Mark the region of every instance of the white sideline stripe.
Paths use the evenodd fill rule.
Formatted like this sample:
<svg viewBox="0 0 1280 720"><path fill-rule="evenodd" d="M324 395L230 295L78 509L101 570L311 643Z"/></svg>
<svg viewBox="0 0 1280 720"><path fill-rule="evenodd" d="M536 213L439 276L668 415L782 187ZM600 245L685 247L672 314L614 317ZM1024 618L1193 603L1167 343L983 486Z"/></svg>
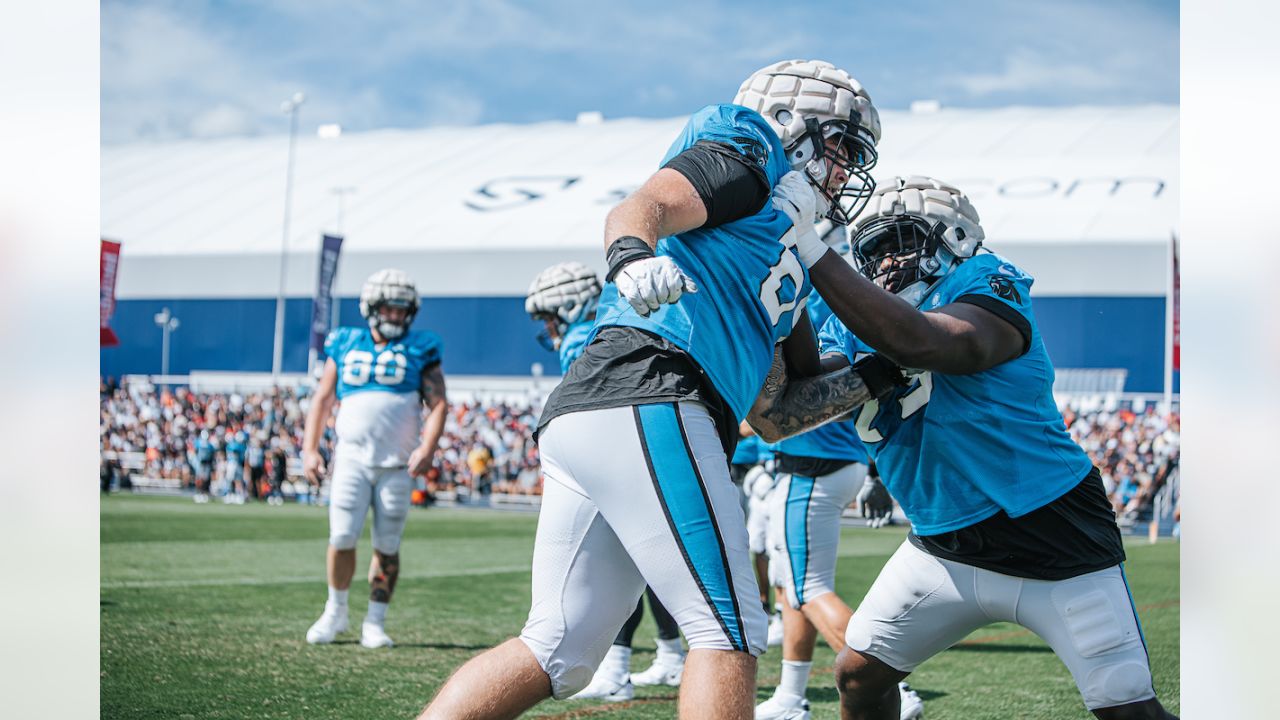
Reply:
<svg viewBox="0 0 1280 720"><path fill-rule="evenodd" d="M325 582L325 577L322 573L314 576L218 578L183 580L126 580L106 581L101 584L101 589L150 588L189 587L235 585L263 585ZM464 570L431 571L400 575L398 579L425 579L464 576L498 574L530 570L529 565L517 565L488 568L476 568Z"/></svg>

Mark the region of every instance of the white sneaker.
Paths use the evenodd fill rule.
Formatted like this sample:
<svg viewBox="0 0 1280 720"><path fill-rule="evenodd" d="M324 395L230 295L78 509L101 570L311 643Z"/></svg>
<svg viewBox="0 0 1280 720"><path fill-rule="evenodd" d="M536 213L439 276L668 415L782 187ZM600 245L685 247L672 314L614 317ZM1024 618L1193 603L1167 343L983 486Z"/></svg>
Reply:
<svg viewBox="0 0 1280 720"><path fill-rule="evenodd" d="M781 613L775 613L770 616L768 628L767 641L767 647L781 646L783 638L783 623Z"/></svg>
<svg viewBox="0 0 1280 720"><path fill-rule="evenodd" d="M616 679L597 673L588 686L578 693L570 697L569 700L590 699L601 699L611 702L619 702L633 700L635 693L634 686L629 675L620 684Z"/></svg>
<svg viewBox="0 0 1280 720"><path fill-rule="evenodd" d="M394 643L391 638L387 635L383 626L366 620L362 623L361 634L361 645L366 648L372 649L386 647L393 647Z"/></svg>
<svg viewBox="0 0 1280 720"><path fill-rule="evenodd" d="M809 720L811 716L809 702L805 699L801 698L798 704L793 704L779 699L776 695L756 706L754 716L755 720Z"/></svg>
<svg viewBox="0 0 1280 720"><path fill-rule="evenodd" d="M923 717L923 701L917 693L909 687L908 683L902 682L899 685L901 699L900 710L900 720L917 720Z"/></svg>
<svg viewBox="0 0 1280 720"><path fill-rule="evenodd" d="M325 611L317 621L311 626L306 635L307 642L311 644L328 644L333 642L337 635L347 631L349 624L346 608L336 611L331 611L327 605Z"/></svg>
<svg viewBox="0 0 1280 720"><path fill-rule="evenodd" d="M669 657L665 658L660 657L647 669L640 673L632 673L631 682L636 686L646 686L665 685L675 687L680 686L684 664L684 655L673 658Z"/></svg>

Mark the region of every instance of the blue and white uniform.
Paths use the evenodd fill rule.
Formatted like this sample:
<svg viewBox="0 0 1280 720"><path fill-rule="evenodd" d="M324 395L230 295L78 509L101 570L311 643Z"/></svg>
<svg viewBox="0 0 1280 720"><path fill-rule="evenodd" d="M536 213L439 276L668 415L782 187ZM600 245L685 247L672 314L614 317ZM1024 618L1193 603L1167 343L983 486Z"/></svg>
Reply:
<svg viewBox="0 0 1280 720"><path fill-rule="evenodd" d="M811 288L806 271L793 250L782 245L781 238L793 228L790 219L767 202L757 213L717 227L701 228L659 240L656 254L669 256L700 288L642 317L609 283L602 297L596 331L613 326L631 326L662 336L691 356L741 421L746 415L772 365L772 346L789 336ZM711 105L696 113L664 157L664 164L701 141L730 146L756 161L772 186L790 169L777 136L756 112L734 105Z"/></svg>
<svg viewBox="0 0 1280 720"><path fill-rule="evenodd" d="M782 242L792 223L768 201L769 191L790 168L778 138L758 114L740 106L716 105L696 112L666 155L663 165L685 175L708 204L709 225L658 241L657 254L669 256L699 287L643 317L618 295L616 284L605 285L589 344L550 397L540 422L539 438L545 487L533 562L533 606L521 636L550 678L554 696L564 698L586 685L647 583L676 619L691 648L739 650L757 655L766 647L767 623L750 563L740 490L731 482L725 437L737 436L737 423L745 416L771 366L775 343L789 336L811 286L797 255ZM756 195L749 207L716 224L702 180L718 203L746 187ZM735 173L738 184L716 181Z"/></svg>
<svg viewBox="0 0 1280 720"><path fill-rule="evenodd" d="M854 411L855 427L876 462L884 484L902 508L917 535L933 535L966 527L1004 510L1013 519L1045 505L1079 484L1092 467L1087 454L1070 439L1052 395L1054 372L1030 306L1031 277L998 255L986 253L970 258L937 284L922 306L925 311L975 296L1013 308L1030 328L1029 348L1019 357L979 373L958 375L924 372L880 402L871 401ZM852 362L874 351L836 320L824 325L819 335L822 354L840 353Z"/></svg>
<svg viewBox="0 0 1280 720"><path fill-rule="evenodd" d="M339 549L354 549L370 506L374 516L372 537L374 549L386 554L397 553L408 511L412 482L407 470L408 458L421 441L423 408L421 392L423 371L442 361L442 343L436 334L426 331L410 331L400 339L377 346L368 328L340 328L331 332L325 342L325 354L337 364L337 396L340 402L335 426L338 438L332 463L330 498L330 544Z"/></svg>
<svg viewBox="0 0 1280 720"><path fill-rule="evenodd" d="M884 567L845 630L847 645L906 673L979 628L995 622L1016 622L1042 637L1070 670L1089 710L1155 698L1145 645L1123 570L1123 547L1100 482L1086 454L1070 440L1051 394L1054 374L1029 301L1033 278L997 254L978 254L941 279L921 304L924 311L959 302L983 307L1017 327L1025 339L1024 354L984 371L962 376L924 371L880 402L870 401L854 413L857 429L876 462L884 482L912 524L913 532ZM852 362L872 350L834 318L820 332L822 353L839 353Z"/></svg>
<svg viewBox="0 0 1280 720"><path fill-rule="evenodd" d="M834 591L835 572L840 533L840 520L844 510L852 503L868 472L867 452L858 436L852 419L831 422L774 444L777 460L777 483L768 500L767 513L771 570L776 584L784 588L790 606L797 609L810 600ZM822 328L832 312L818 294L810 296L808 310L813 327Z"/></svg>
<svg viewBox="0 0 1280 720"><path fill-rule="evenodd" d="M579 357L585 349L591 334L595 319L579 321L568 326L559 346L558 353L562 373L567 373L573 361Z"/></svg>

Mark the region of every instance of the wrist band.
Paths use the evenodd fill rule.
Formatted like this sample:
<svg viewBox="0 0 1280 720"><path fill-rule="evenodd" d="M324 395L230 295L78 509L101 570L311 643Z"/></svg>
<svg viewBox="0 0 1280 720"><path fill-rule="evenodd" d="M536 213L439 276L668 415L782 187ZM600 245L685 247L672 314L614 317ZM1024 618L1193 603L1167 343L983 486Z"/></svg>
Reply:
<svg viewBox="0 0 1280 720"><path fill-rule="evenodd" d="M638 237L630 236L623 236L614 240L607 249L606 256L608 264L608 270L605 278L605 282L612 282L622 267L636 260L655 256L654 249Z"/></svg>
<svg viewBox="0 0 1280 720"><path fill-rule="evenodd" d="M853 366L853 370L861 377L871 395L878 400L892 392L895 388L907 386L908 382L898 366L878 353L860 361Z"/></svg>

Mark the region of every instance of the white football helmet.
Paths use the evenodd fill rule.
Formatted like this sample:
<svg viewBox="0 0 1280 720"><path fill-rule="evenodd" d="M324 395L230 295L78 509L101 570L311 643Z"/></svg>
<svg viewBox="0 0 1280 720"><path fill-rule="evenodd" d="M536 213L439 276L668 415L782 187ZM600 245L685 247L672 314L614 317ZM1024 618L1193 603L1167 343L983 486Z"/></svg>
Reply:
<svg viewBox="0 0 1280 720"><path fill-rule="evenodd" d="M883 288L918 306L937 282L980 248L985 237L977 211L966 196L957 188L936 179L920 176L893 178L875 191L865 212L859 216L852 230L851 251L855 266L860 273Z"/></svg>
<svg viewBox="0 0 1280 720"><path fill-rule="evenodd" d="M879 116L866 90L846 72L824 61L785 60L756 71L740 87L733 103L758 111L780 137L792 168L803 172L827 203L826 216L839 225L849 224L874 191L875 183L869 172L877 160L875 146L881 135ZM847 181L843 184L831 177L837 166L847 175Z"/></svg>
<svg viewBox="0 0 1280 720"><path fill-rule="evenodd" d="M539 336L540 341L549 340L550 349L558 351L560 342L570 325L589 318L596 312L602 286L596 273L584 264L576 262L563 262L546 268L536 276L530 286L525 304L526 312L536 320L551 321L557 332L547 337Z"/></svg>
<svg viewBox="0 0 1280 720"><path fill-rule="evenodd" d="M420 303L415 284L403 271L395 269L383 269L370 276L362 286L360 298L360 312L371 328L388 340L396 340L406 334L419 308ZM405 308L407 312L403 322L393 322L383 319L378 312L382 305Z"/></svg>

